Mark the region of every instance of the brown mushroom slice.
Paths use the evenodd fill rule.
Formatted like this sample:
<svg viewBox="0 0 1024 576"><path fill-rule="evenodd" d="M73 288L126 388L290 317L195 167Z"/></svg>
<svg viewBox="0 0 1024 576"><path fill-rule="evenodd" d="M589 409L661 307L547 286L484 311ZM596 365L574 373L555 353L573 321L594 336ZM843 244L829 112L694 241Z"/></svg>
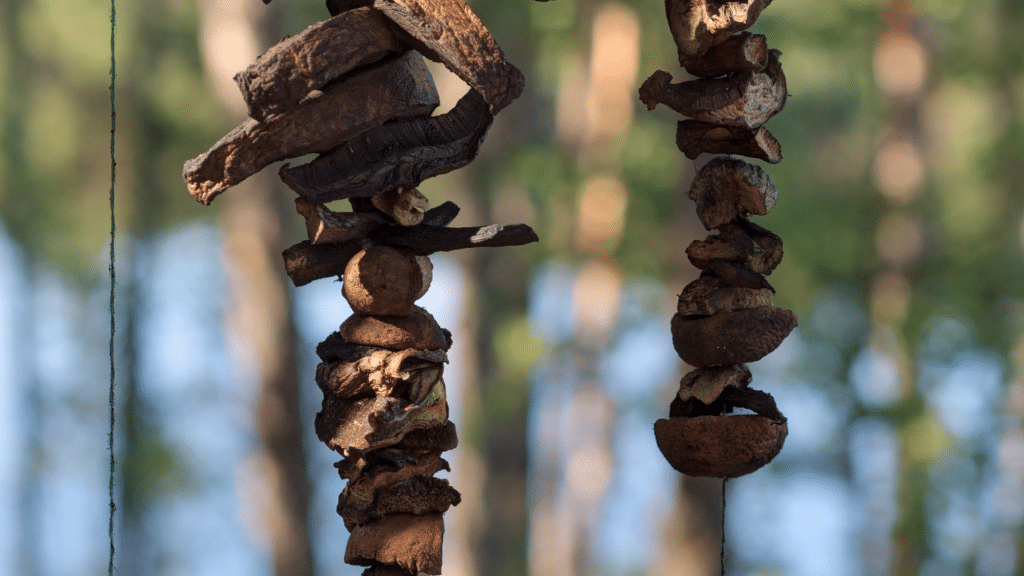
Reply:
<svg viewBox="0 0 1024 576"><path fill-rule="evenodd" d="M297 212L305 218L308 238L312 244L331 243L338 243L365 238L375 229L385 222L384 218L374 213L360 212L334 212L322 204L315 204L307 202L299 196L295 201Z"/></svg>
<svg viewBox="0 0 1024 576"><path fill-rule="evenodd" d="M752 129L759 127L784 108L787 95L786 80L778 59L781 54L778 50L770 50L765 71L748 71L715 78L703 78L675 84L671 84L672 76L665 71L656 71L642 85L639 91L641 99L650 111L660 102L673 110L696 120L744 127Z"/></svg>
<svg viewBox="0 0 1024 576"><path fill-rule="evenodd" d="M774 205L778 197L777 189L767 174L759 166L729 157L717 157L701 168L694 179L689 192L689 198L695 201L697 214L706 229L711 230L739 219L745 218L747 214L766 215Z"/></svg>
<svg viewBox="0 0 1024 576"><path fill-rule="evenodd" d="M413 574L421 572L432 575L441 575L442 557L442 541L444 529L442 514L432 513L423 515L403 514L389 515L352 530L345 552L345 563L366 566L377 564L396 565Z"/></svg>
<svg viewBox="0 0 1024 576"><path fill-rule="evenodd" d="M680 64L704 54L714 45L726 41L733 33L744 30L753 25L764 7L770 4L771 0L749 0L729 1L707 0L665 0L666 13L670 30L678 48Z"/></svg>
<svg viewBox="0 0 1024 576"><path fill-rule="evenodd" d="M448 421L448 416L444 380L438 379L421 403L412 403L401 398L385 397L363 398L353 400L340 398L333 395L325 395L320 411L315 418L314 425L318 438L332 449L348 457L354 451L365 453L395 445L408 433L415 430L442 425Z"/></svg>
<svg viewBox="0 0 1024 576"><path fill-rule="evenodd" d="M691 120L684 120L677 123L676 146L690 159L696 159L701 153L718 154L737 154L762 160L774 164L782 161L781 146L769 131L763 125L753 130L744 127Z"/></svg>
<svg viewBox="0 0 1024 576"><path fill-rule="evenodd" d="M719 234L710 236L702 241L694 241L685 251L691 263L699 269L707 269L716 261L728 262L743 265L758 274L769 275L781 261L783 254L783 244L781 238L764 228L745 219L741 219L719 227Z"/></svg>
<svg viewBox="0 0 1024 576"><path fill-rule="evenodd" d="M365 7L348 11L310 26L297 35L286 38L259 57L256 62L234 77L241 91L251 118L262 121L271 116L292 110L305 100L322 96L325 89L348 73L378 61L389 55L407 50L398 40L389 21L373 8Z"/></svg>
<svg viewBox="0 0 1024 576"><path fill-rule="evenodd" d="M719 398L725 388L729 387L740 388L746 388L753 377L745 365L739 365L705 367L693 370L684 375L680 382L680 388L677 396L679 400L686 401L692 398L698 400L704 404L709 405Z"/></svg>
<svg viewBox="0 0 1024 576"><path fill-rule="evenodd" d="M394 350L403 350L409 348L428 350L445 349L446 339L441 328L431 314L422 308L414 305L411 314L404 316L366 316L352 315L339 327L339 334L349 343L367 346L372 346Z"/></svg>
<svg viewBox="0 0 1024 576"><path fill-rule="evenodd" d="M458 491L451 487L448 480L422 475L415 475L402 481L383 485L376 485L370 494L370 501L365 500L365 489L358 495L353 489L353 481L349 483L339 497L337 512L343 519L350 532L357 526L365 525L386 515L402 513L420 515L431 513L445 513L451 506L461 503L461 496ZM367 481L365 475L359 482Z"/></svg>
<svg viewBox="0 0 1024 576"><path fill-rule="evenodd" d="M440 101L432 79L420 55L410 51L404 55L346 78L323 95L289 112L272 116L261 122L249 118L220 140L207 152L185 163L183 174L190 193L200 202L208 205L214 197L275 161L329 150L341 143L393 119L429 115Z"/></svg>
<svg viewBox="0 0 1024 576"><path fill-rule="evenodd" d="M654 427L657 445L666 459L674 469L686 475L725 478L733 478L754 472L772 460L781 450L788 431L786 423L776 421L761 415L744 415L722 416L706 415L691 418L679 417L657 420Z"/></svg>
<svg viewBox="0 0 1024 576"><path fill-rule="evenodd" d="M718 277L704 276L688 284L678 297L677 313L688 316L709 316L722 311L730 311L771 306L773 302L771 289L763 288L754 288L731 286Z"/></svg>
<svg viewBox="0 0 1024 576"><path fill-rule="evenodd" d="M478 92L471 90L447 114L392 122L375 128L348 141L304 165L283 168L280 173L282 180L308 201L322 203L344 198L367 197L402 186L416 187L424 180L465 166L475 158L493 119L483 98Z"/></svg>
<svg viewBox="0 0 1024 576"><path fill-rule="evenodd" d="M463 0L376 0L373 6L409 35L412 47L422 51L427 57L440 62L464 81L487 102L489 115L494 116L522 93L524 82L522 74L516 67L506 61L501 50L490 33L477 16Z"/></svg>
<svg viewBox="0 0 1024 576"><path fill-rule="evenodd" d="M713 46L702 56L689 59L681 63L688 72L697 77L712 77L749 70L760 71L765 68L767 61L767 43L764 35L747 32L742 32L727 37L722 43Z"/></svg>
<svg viewBox="0 0 1024 576"><path fill-rule="evenodd" d="M424 396L443 374L443 366L448 360L444 350L428 350L407 349L398 352L384 349L368 348L372 352L356 360L341 360L320 362L316 370L316 381L324 393L330 393L342 398L346 398L370 395L400 397L414 403L422 402Z"/></svg>
<svg viewBox="0 0 1024 576"><path fill-rule="evenodd" d="M674 347L681 359L691 366L698 367L747 363L759 360L777 348L798 323L793 311L775 307L763 307L733 311L723 311L710 316L698 317L677 314L672 317L671 326Z"/></svg>
<svg viewBox="0 0 1024 576"><path fill-rule="evenodd" d="M371 197L371 202L373 206L390 217L398 224L402 226L411 226L419 224L423 221L425 212L429 207L429 200L413 186L401 186L378 194Z"/></svg>
<svg viewBox="0 0 1024 576"><path fill-rule="evenodd" d="M342 293L354 312L359 315L404 316L411 314L415 299L420 294L424 283L423 270L411 252L384 246L372 246L355 255L348 263L345 270Z"/></svg>
<svg viewBox="0 0 1024 576"><path fill-rule="evenodd" d="M336 16L347 11L363 7L372 6L374 0L326 0L326 6L331 16ZM263 0L266 4L268 0Z"/></svg>

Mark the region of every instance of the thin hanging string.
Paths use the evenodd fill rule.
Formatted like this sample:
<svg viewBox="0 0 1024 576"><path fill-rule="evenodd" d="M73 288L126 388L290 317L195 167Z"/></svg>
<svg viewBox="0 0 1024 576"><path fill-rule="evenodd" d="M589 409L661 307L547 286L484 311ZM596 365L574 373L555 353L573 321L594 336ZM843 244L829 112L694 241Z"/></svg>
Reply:
<svg viewBox="0 0 1024 576"><path fill-rule="evenodd" d="M727 478L722 478L722 510L721 533L720 565L721 576L725 576L725 519L726 497L726 484Z"/></svg>
<svg viewBox="0 0 1024 576"><path fill-rule="evenodd" d="M116 328L115 317L115 234L116 230L115 213L115 187L116 173L115 150L116 111L115 100L115 25L116 21L115 0L111 0L110 11L110 92L111 116L110 145L110 190L109 194L110 212L110 246L109 263L110 285L109 304L110 326L109 355L110 361L109 406L109 417L108 448L110 456L109 482L108 486L109 498L109 521L108 525L109 551L108 576L113 576L115 551L114 536L114 519L116 507L114 498L115 460L114 447L115 411L115 369L114 346Z"/></svg>

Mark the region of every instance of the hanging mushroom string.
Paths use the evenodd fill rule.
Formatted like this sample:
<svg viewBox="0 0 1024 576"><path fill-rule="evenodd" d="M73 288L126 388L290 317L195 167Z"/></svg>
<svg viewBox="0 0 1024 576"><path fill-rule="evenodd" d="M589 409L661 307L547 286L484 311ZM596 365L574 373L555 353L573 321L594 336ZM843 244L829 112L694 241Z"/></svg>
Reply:
<svg viewBox="0 0 1024 576"><path fill-rule="evenodd" d="M297 193L296 210L305 218L308 238L284 251L285 271L297 287L321 278L343 276L342 292L354 313L316 349L321 361L314 376L325 397L314 424L318 438L344 457L335 465L346 484L336 507L350 533L344 561L367 567L366 576L400 576L441 573L442 513L460 501L460 494L435 472L451 469L440 453L457 447L456 425L449 421L443 370L453 338L427 311L413 304L431 287L432 267L428 254L465 248L520 245L539 239L526 224L449 228L460 209L450 201L428 210L429 202L415 187L423 180L467 165L475 156L496 114L522 93L522 73L506 61L494 39L463 0L327 0L331 17L276 45L236 77L251 117L184 167L189 192L203 204L275 161L318 152L309 164L280 169L280 178ZM440 99L422 56L442 63L471 86L467 94L446 114L431 116ZM334 212L324 204L348 198L352 212Z"/></svg>
<svg viewBox="0 0 1024 576"><path fill-rule="evenodd" d="M780 263L783 254L781 238L748 220L748 215L766 215L777 201L777 189L761 167L729 156L718 156L698 170L689 192L704 228L719 232L694 242L685 250L691 263L703 272L682 290L671 326L674 347L683 360L696 369L683 376L677 397L670 403L669 418L655 422L656 442L672 467L686 475L731 478L754 472L774 458L782 447L788 428L771 395L748 387L752 377L744 363L756 361L776 349L797 324L794 313L772 305L773 289L765 278ZM782 109L787 96L786 81L779 62L780 51L768 49L763 35L746 32L771 0L717 2L710 0L666 0L666 13L682 67L698 79L673 84L671 74L657 70L640 86L640 99L652 110L659 102L689 118L678 123L677 146L691 160L703 153L749 156L774 164L781 160L781 146L762 124ZM728 415L734 408L746 408L755 414Z"/></svg>

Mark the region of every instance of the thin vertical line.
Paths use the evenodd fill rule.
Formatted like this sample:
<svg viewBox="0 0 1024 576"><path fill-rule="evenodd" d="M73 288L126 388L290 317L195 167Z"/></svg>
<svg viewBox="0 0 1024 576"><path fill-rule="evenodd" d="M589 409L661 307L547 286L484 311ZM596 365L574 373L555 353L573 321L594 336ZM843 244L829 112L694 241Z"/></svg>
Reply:
<svg viewBox="0 0 1024 576"><path fill-rule="evenodd" d="M722 509L721 532L720 566L720 570L721 576L725 576L725 520L726 498L726 484L727 478L722 478Z"/></svg>
<svg viewBox="0 0 1024 576"><path fill-rule="evenodd" d="M114 346L116 329L115 316L115 285L116 281L115 264L115 234L116 230L115 209L115 186L116 176L115 143L116 117L115 92L116 62L115 58L116 0L111 0L110 13L110 93L111 115L110 146L110 190L109 194L110 212L110 249L109 260L110 286L109 303L110 325L109 355L110 361L109 408L109 417L108 448L110 456L109 482L108 486L109 498L109 521L108 525L109 549L108 576L113 576L115 552L114 535L114 519L116 508L114 497L115 462L114 439L116 410L115 393L115 363Z"/></svg>

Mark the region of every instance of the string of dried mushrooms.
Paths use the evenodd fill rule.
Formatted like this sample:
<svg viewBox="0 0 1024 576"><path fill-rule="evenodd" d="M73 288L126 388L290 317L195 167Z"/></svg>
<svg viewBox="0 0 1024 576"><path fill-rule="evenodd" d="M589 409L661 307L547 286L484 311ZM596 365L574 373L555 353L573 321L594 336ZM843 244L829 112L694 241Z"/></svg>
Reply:
<svg viewBox="0 0 1024 576"><path fill-rule="evenodd" d="M308 239L284 251L286 272L297 287L321 278L343 276L342 294L355 313L316 348L320 359L315 378L325 397L314 424L318 438L344 457L335 466L347 482L336 507L350 533L344 560L367 567L365 576L404 576L441 573L442 513L460 501L459 492L433 474L450 467L440 454L457 446L456 426L449 421L443 370L453 338L427 311L414 304L431 287L432 267L428 254L464 248L517 245L538 241L533 229L523 224L448 228L460 210L451 201L429 210L429 201L416 188L424 179L462 167L474 158L496 114L522 93L523 75L505 59L489 32L462 0L327 0L332 17L276 44L236 78L251 117L184 167L189 192L203 204L275 161L318 153L308 164L280 169L281 179L298 194L296 208L306 221ZM448 114L431 116L440 99L422 57L442 63L470 85L469 91ZM324 203L348 198L352 212L333 212Z"/></svg>
<svg viewBox="0 0 1024 576"><path fill-rule="evenodd" d="M657 71L640 86L640 99L652 110L659 102L689 118L678 123L677 146L691 160L703 153L721 154L699 169L689 192L704 227L719 232L692 243L686 250L689 261L703 273L683 289L671 325L674 348L686 363L696 368L682 378L678 395L671 404L669 418L655 422L655 436L662 453L673 467L686 475L731 478L754 472L779 454L787 433L786 420L769 394L748 387L752 377L744 363L756 361L776 349L798 323L792 311L772 306L773 289L765 278L782 261L782 239L748 219L748 215L767 215L779 196L769 176L758 166L732 157L733 153L774 164L782 160L780 145L762 124L783 109L788 93L777 50L768 49L764 35L746 32L771 0L666 0L666 13L682 67L698 79L672 84L669 72ZM746 408L755 414L728 415L734 408Z"/></svg>

